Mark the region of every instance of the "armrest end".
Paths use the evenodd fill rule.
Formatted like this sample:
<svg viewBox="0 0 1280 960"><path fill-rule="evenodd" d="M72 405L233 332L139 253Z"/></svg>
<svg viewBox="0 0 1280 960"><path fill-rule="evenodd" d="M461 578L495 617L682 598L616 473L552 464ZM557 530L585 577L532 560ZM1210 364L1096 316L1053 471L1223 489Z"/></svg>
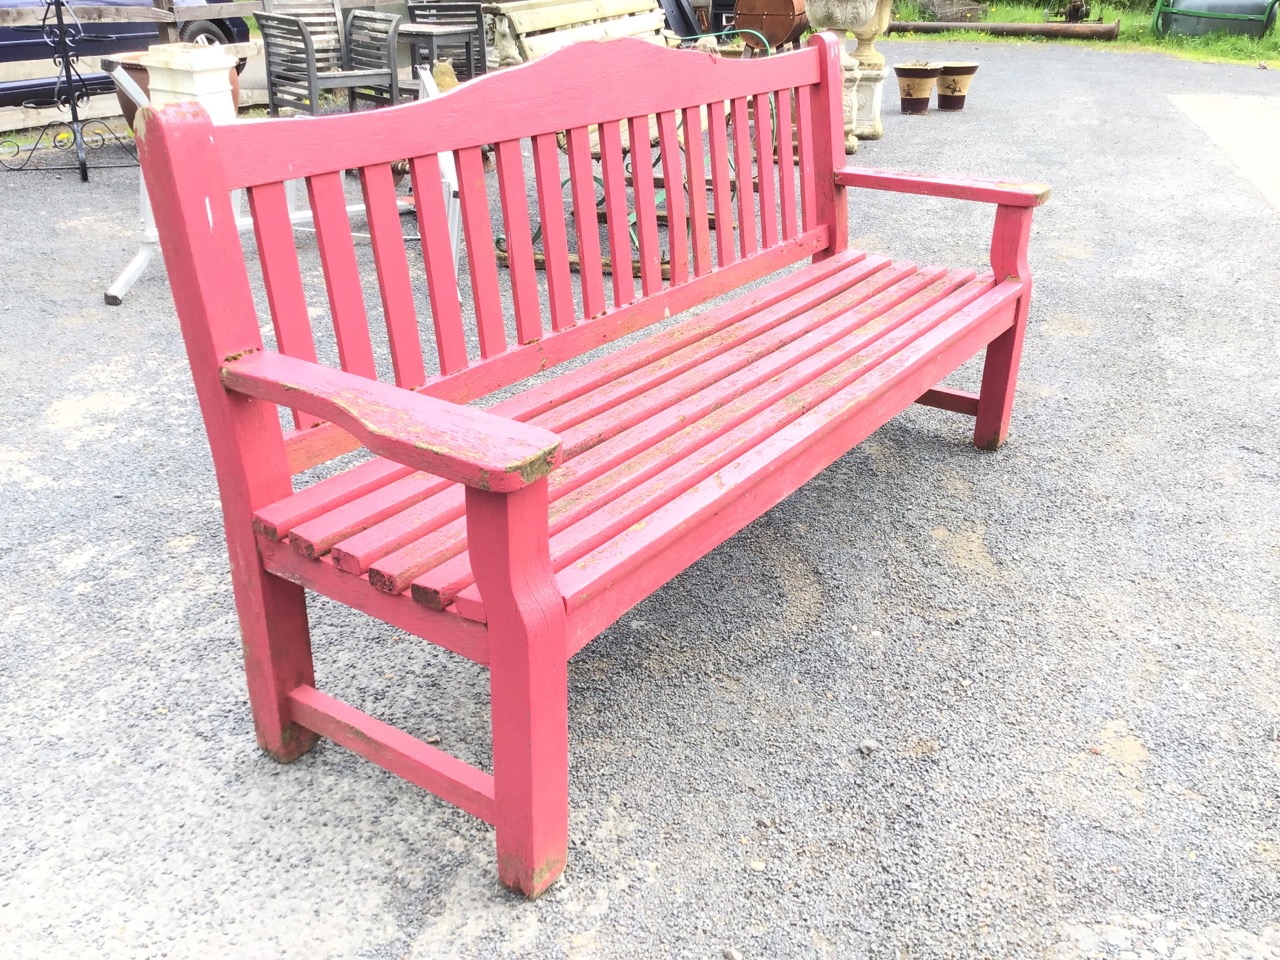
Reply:
<svg viewBox="0 0 1280 960"><path fill-rule="evenodd" d="M503 493L520 489L548 475L560 462L560 439L545 429L310 362L264 351L225 361L220 374L224 388L324 418L347 430L371 451L402 464L480 489Z"/></svg>

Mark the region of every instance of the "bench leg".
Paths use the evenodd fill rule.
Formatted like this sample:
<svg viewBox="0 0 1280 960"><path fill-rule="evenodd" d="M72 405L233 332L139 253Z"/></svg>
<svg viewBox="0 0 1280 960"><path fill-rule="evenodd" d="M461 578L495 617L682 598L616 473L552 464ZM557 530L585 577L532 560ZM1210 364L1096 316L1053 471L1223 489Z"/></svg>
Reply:
<svg viewBox="0 0 1280 960"><path fill-rule="evenodd" d="M319 739L318 735L294 723L287 701L288 694L299 685L314 686L314 675L304 591L302 587L274 576L262 569L255 550L249 562L238 564L233 551L233 577L241 630L248 689L258 743L261 749L280 762L289 762L308 752Z"/></svg>
<svg viewBox="0 0 1280 960"><path fill-rule="evenodd" d="M1031 281L1026 252L1031 223L1032 208L998 206L991 248L991 264L997 279L1021 279L1024 288L1018 300L1013 326L987 345L975 424L974 443L980 449L995 450L1004 442L1007 436L1027 319L1031 289Z"/></svg>
<svg viewBox="0 0 1280 960"><path fill-rule="evenodd" d="M1007 437L1025 328L1025 298L1019 301L1018 314L1014 326L991 342L987 348L984 365L974 432L974 443L979 449L997 450Z"/></svg>
<svg viewBox="0 0 1280 960"><path fill-rule="evenodd" d="M485 606L489 638L495 820L499 880L505 885L534 899L560 875L566 863L568 819L568 748L566 643L563 599L556 588L549 557L547 482L544 478L519 491L503 495L467 489L467 523L473 569Z"/></svg>

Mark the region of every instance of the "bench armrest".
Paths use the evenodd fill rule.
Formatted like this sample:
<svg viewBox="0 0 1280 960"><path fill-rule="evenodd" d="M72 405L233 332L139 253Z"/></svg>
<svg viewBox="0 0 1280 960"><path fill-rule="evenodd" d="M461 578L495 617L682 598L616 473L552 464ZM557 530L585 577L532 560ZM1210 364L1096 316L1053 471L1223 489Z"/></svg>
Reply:
<svg viewBox="0 0 1280 960"><path fill-rule="evenodd" d="M321 417L348 431L374 453L410 467L483 490L510 493L546 476L560 461L560 439L548 430L307 361L271 352L256 352L224 362L219 373L224 388Z"/></svg>
<svg viewBox="0 0 1280 960"><path fill-rule="evenodd" d="M1035 207L1047 200L1050 191L1048 185L1032 182L1010 182L982 179L933 177L880 169L846 167L835 172L835 180L838 185L992 203L1017 207Z"/></svg>

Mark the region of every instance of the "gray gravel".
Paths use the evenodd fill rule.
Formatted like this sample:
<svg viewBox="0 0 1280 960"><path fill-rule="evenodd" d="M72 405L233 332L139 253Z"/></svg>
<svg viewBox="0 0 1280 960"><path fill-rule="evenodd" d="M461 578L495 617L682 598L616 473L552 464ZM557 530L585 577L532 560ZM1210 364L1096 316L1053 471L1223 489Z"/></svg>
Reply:
<svg viewBox="0 0 1280 960"><path fill-rule="evenodd" d="M100 294L128 256L133 173L97 171L88 186L47 174L0 176L3 413L0 417L0 560L0 939L5 957L746 957L1280 957L1280 527L1277 344L1280 214L1164 97L1179 92L1280 96L1280 74L1087 47L963 45L946 52L983 62L965 114L906 118L886 108L886 139L865 146L858 163L1049 180L1056 195L1038 215L1031 257L1037 288L1012 441L994 456L970 449L961 418L911 410L614 626L571 663L572 849L568 873L542 901L526 904L496 886L490 829L340 749L324 744L295 764L279 767L256 751L247 707L213 476L163 273L148 273L121 308L105 308ZM485 674L386 627L321 601L313 609L318 670L325 688L470 760L487 758ZM990 209L876 194L851 200L856 242L927 261L981 262ZM938 47L884 42L890 60L938 54Z"/></svg>

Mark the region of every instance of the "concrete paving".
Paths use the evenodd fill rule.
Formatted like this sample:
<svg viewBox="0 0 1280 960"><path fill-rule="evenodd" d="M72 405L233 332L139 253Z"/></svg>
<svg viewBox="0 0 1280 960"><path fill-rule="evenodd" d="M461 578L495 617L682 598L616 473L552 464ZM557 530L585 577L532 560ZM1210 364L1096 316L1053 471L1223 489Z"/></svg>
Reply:
<svg viewBox="0 0 1280 960"><path fill-rule="evenodd" d="M996 455L972 450L960 417L911 410L627 616L571 662L572 846L567 874L541 902L525 903L496 886L489 828L330 744L285 767L257 752L248 713L214 479L163 271L152 270L119 308L104 307L101 293L131 253L135 171L0 175L0 384L0 942L4 958L854 957L858 958L1280 956L1280 436L1273 413L1280 404L1280 216L1241 153L1188 119L1185 98L1212 96L1222 118L1246 101L1275 109L1280 74L1081 46L881 44L891 61L945 56L982 62L965 112L904 118L886 96L886 137L854 158L857 164L1046 180L1055 188L1031 239L1036 291L1011 442ZM476 763L487 760L485 675L392 629L322 602L312 607L320 684L338 696ZM927 262L982 263L991 209L917 197L851 196L854 242Z"/></svg>

